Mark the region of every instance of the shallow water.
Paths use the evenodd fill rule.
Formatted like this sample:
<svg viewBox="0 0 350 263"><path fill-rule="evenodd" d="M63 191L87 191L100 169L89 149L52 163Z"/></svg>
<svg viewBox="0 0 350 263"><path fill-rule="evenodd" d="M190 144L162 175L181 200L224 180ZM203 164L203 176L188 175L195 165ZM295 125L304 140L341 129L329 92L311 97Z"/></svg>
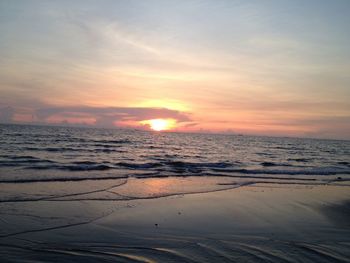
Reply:
<svg viewBox="0 0 350 263"><path fill-rule="evenodd" d="M0 257L3 262L174 262L348 262L350 254L350 226L341 224L350 219L343 211L349 211L349 204L342 201L350 199L350 193L347 187L333 186L278 186L265 184L258 186L251 185L239 188L202 194L195 193L157 198L151 196L151 185L166 185L174 191L190 184L190 188L197 187L202 179L195 177L190 182L188 178L180 179L165 178L143 179L131 179L129 188L125 183L119 190L122 194L133 192L138 198L109 201L90 201L59 200L27 202L2 203L1 209L2 215L0 242ZM205 178L204 183L215 185L217 178Z"/></svg>

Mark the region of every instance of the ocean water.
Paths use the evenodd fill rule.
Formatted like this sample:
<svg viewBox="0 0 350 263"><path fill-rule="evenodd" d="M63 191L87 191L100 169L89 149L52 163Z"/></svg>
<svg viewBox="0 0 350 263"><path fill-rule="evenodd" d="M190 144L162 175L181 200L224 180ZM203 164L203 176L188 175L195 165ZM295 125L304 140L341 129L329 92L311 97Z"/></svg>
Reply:
<svg viewBox="0 0 350 263"><path fill-rule="evenodd" d="M350 174L350 141L206 134L164 133L130 130L54 127L21 125L0 125L0 262L233 262L349 262L349 205L348 201Z"/></svg>
<svg viewBox="0 0 350 263"><path fill-rule="evenodd" d="M217 176L247 179L248 182L263 178L284 180L297 179L309 181L332 181L347 178L350 173L350 141L309 139L264 137L233 135L206 134L164 133L132 130L110 129L75 128L20 125L0 125L0 182L74 181L81 180L141 177L145 178L160 177Z"/></svg>

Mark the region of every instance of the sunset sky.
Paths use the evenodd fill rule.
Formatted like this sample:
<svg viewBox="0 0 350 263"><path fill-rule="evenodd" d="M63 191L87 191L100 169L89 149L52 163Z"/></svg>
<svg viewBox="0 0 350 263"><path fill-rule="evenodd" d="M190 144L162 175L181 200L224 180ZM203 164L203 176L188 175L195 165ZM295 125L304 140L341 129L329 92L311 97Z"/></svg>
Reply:
<svg viewBox="0 0 350 263"><path fill-rule="evenodd" d="M142 1L134 0L88 1L26 1L0 0L0 122L65 123L103 127L122 127L147 128L151 125L150 120L169 119L169 129L175 131L202 132L224 132L248 134L350 139L350 0L323 1L319 0L263 0L237 1L233 0L181 1L154 0Z"/></svg>

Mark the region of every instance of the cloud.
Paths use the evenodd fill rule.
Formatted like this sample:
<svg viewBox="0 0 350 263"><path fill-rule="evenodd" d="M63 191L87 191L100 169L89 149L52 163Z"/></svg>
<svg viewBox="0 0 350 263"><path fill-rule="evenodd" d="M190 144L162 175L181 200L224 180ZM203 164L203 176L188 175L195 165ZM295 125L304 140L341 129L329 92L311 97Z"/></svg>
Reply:
<svg viewBox="0 0 350 263"><path fill-rule="evenodd" d="M130 107L100 107L78 106L73 106L71 107L50 107L38 109L35 113L36 119L40 122L48 122L49 119L53 117L59 117L64 119L71 118L75 119L84 118L91 118L95 120L94 125L104 127L113 127L115 122L126 121L139 121L157 118L170 118L174 119L178 122L192 122L187 113L163 108Z"/></svg>
<svg viewBox="0 0 350 263"><path fill-rule="evenodd" d="M7 107L0 108L0 122L7 123L12 122L15 112L15 109L9 106Z"/></svg>

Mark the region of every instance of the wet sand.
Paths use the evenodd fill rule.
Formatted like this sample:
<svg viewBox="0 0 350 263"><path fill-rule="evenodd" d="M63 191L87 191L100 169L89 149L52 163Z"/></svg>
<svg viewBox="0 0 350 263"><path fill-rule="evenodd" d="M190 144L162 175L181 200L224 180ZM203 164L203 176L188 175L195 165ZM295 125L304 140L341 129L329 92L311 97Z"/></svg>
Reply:
<svg viewBox="0 0 350 263"><path fill-rule="evenodd" d="M97 181L73 182L1 184L2 193L0 207L0 254L1 262L26 262L30 261L51 262L349 262L350 254L350 187L347 181L335 181L331 183L320 183L292 181L248 182L243 180L221 177L192 177L188 178L161 178L139 179L135 178Z"/></svg>

